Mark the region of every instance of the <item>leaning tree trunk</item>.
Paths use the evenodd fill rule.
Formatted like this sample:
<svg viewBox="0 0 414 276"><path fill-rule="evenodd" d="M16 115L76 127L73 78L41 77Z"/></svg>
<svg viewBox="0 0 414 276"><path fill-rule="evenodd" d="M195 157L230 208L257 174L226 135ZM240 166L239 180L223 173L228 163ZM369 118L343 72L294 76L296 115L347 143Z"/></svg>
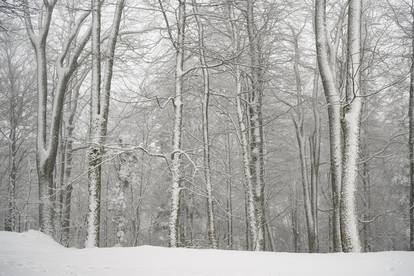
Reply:
<svg viewBox="0 0 414 276"><path fill-rule="evenodd" d="M326 21L326 0L315 0L315 31L316 47L318 66L324 90L326 101L328 105L329 134L330 152L330 164L331 178L333 209L333 245L336 252L342 251L342 246L340 228L340 199L341 185L342 163L341 125L341 105L339 91L336 84L335 69L333 65L330 61L331 59L328 43Z"/></svg>
<svg viewBox="0 0 414 276"><path fill-rule="evenodd" d="M362 105L362 101L360 87L361 57L361 34L360 30L361 26L361 0L350 0L348 11L348 44L346 90L346 106L345 104L342 123L343 135L343 156L340 210L341 234L343 251L348 252L357 252L361 251L357 216L356 209L356 188L358 165L359 145Z"/></svg>

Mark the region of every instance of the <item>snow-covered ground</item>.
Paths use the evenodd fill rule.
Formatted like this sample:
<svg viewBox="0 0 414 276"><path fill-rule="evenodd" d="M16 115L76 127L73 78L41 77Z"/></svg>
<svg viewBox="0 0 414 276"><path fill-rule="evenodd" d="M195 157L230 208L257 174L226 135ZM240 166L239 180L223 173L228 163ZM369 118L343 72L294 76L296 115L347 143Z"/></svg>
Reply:
<svg viewBox="0 0 414 276"><path fill-rule="evenodd" d="M206 275L240 276L244 275L255 276L303 276L307 275L324 276L414 276L414 253L408 252L391 252L356 254L305 254L211 250L175 249L147 246L132 248L114 248L70 249L64 248L42 233L35 231L30 231L25 233L18 233L0 232L0 274L5 276L36 275L107 275L122 276L126 275L143 276L197 276Z"/></svg>

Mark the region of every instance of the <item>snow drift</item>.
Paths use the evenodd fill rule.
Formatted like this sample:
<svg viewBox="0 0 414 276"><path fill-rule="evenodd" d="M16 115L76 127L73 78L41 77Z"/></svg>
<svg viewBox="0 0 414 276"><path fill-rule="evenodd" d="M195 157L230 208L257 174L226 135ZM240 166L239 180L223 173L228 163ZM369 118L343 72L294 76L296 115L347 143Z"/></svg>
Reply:
<svg viewBox="0 0 414 276"><path fill-rule="evenodd" d="M414 252L354 253L318 254L308 254L232 251L218 250L176 249L146 246L131 248L96 248L82 249L66 248L60 245L47 236L37 231L31 231L23 233L0 232L0 275L8 276L33 275L107 275L176 276L208 276L212 275L235 276L247 275L252 276L303 276L307 275L324 276L371 276L414 276Z"/></svg>

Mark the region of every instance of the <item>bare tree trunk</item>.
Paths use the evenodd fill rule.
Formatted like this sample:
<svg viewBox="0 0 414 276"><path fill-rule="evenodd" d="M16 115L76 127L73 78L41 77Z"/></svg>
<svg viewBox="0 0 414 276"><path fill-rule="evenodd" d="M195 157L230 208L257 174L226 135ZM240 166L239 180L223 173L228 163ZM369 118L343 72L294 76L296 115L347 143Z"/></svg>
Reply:
<svg viewBox="0 0 414 276"><path fill-rule="evenodd" d="M54 204L54 211L53 220L55 232L55 239L59 241L61 240L62 229L61 228L61 220L63 201L64 178L65 164L65 147L66 139L64 136L64 129L66 128L64 122L64 118L62 118L63 123L60 132L60 136L58 150L58 163L54 165L56 166L55 169L56 172L55 177L55 181L54 197L52 197Z"/></svg>
<svg viewBox="0 0 414 276"><path fill-rule="evenodd" d="M319 183L320 149L321 138L320 129L320 115L318 94L319 90L319 74L316 69L314 73L313 95L312 106L314 125L313 133L309 138L310 153L311 175L311 190L312 212L314 224L314 230L316 239L316 243L318 246L317 250L319 250L318 223L318 203Z"/></svg>
<svg viewBox="0 0 414 276"><path fill-rule="evenodd" d="M85 246L90 247L99 246L100 210L100 199L102 175L101 176L103 155L104 151L103 146L106 139L108 121L109 105L115 48L117 40L122 13L124 5L124 0L118 0L117 3L107 49L105 53L106 63L103 79L103 88L101 92L101 42L100 38L101 22L100 0L92 0L92 15L93 20L92 45L93 59L92 76L91 119L91 126L90 130L91 144L89 150L89 167L88 171L89 185L89 201L88 224L88 232Z"/></svg>
<svg viewBox="0 0 414 276"><path fill-rule="evenodd" d="M35 32L31 20L28 1L26 0L24 4L24 13L26 29L30 40L35 52L37 68L37 84L38 102L37 125L37 136L36 157L39 188L39 219L41 231L49 235L53 235L51 192L53 186L53 174L57 153L65 93L67 85L77 65L78 58L89 39L90 33L90 29L88 29L78 45L73 49L73 53L69 55L69 51L73 42L78 35L81 26L88 15L89 11L84 12L80 17L65 44L64 51L59 55L57 65L57 76L58 74L57 86L52 105L52 114L50 120L47 119L47 104L48 92L46 46L52 16L56 1L44 1L43 4L45 9L41 27L37 35ZM46 128L47 121L50 121L50 128ZM46 139L48 129L49 131L49 140Z"/></svg>
<svg viewBox="0 0 414 276"><path fill-rule="evenodd" d="M299 68L300 58L300 52L298 42L299 32L297 35L292 26L291 29L293 38L294 50L293 67L295 75L296 87L296 106L294 109L295 113L292 117L293 124L294 123L298 147L303 193L306 220L308 237L308 247L310 252L318 252L318 242L316 228L316 218L314 210L316 206L315 201L314 176L313 156L311 155L309 159L311 160L311 182L309 183L307 160L306 152L307 136L304 130L305 110L304 112L303 100L302 81ZM312 143L310 139L309 146L311 154L312 152Z"/></svg>
<svg viewBox="0 0 414 276"><path fill-rule="evenodd" d="M360 87L361 57L361 19L362 7L361 0L350 0L348 11L348 44L347 67L346 100L342 122L343 136L343 156L340 210L341 234L343 251L348 252L357 252L361 251L357 216L356 209L356 187L359 151L360 126L361 122L362 102Z"/></svg>
<svg viewBox="0 0 414 276"><path fill-rule="evenodd" d="M342 163L341 127L341 105L339 91L337 87L335 73L335 68L331 61L336 59L330 51L327 37L326 16L326 0L315 0L315 25L316 47L318 66L324 89L325 96L328 106L330 153L330 162L333 209L333 237L334 251L338 252L342 250L342 246L340 228L340 197L341 185Z"/></svg>
<svg viewBox="0 0 414 276"><path fill-rule="evenodd" d="M254 249L258 238L254 196L253 177L250 164L248 130L244 119L243 104L242 78L240 66L238 64L238 59L236 59L233 68L235 84L237 115L238 121L240 142L241 146L243 167L245 179L245 208L247 220L246 231L246 249L250 249L250 243ZM233 54L239 53L240 47L239 35L237 32L237 28L235 24L235 20L231 2L228 6L229 12L229 22L231 30L232 44L232 48Z"/></svg>
<svg viewBox="0 0 414 276"><path fill-rule="evenodd" d="M251 83L252 87L251 88L249 108L250 132L251 130L250 143L250 164L252 176L254 192L254 198L257 228L257 239L255 240L254 249L257 251L263 251L265 248L265 240L264 233L265 227L264 196L264 166L263 147L262 102L262 84L263 70L261 62L261 45L260 36L255 25L254 12L254 1L248 0L247 5L246 20L247 18L247 29L249 41L249 51L252 80Z"/></svg>
<svg viewBox="0 0 414 276"><path fill-rule="evenodd" d="M409 102L409 109L408 113L409 121L409 152L410 174L410 189L409 216L410 230L409 249L414 252L414 10L413 6L411 12L412 16L412 38L411 53L412 51L410 74L410 79Z"/></svg>
<svg viewBox="0 0 414 276"><path fill-rule="evenodd" d="M362 178L364 197L363 195L364 201L364 214L363 216L364 220L362 228L363 241L364 248L364 252L371 252L370 238L371 232L369 219L371 218L371 200L370 177L369 162L363 162L362 167L362 173L361 178ZM364 139L362 151L362 155L364 159L368 158L369 156L367 136L367 129L365 129Z"/></svg>
<svg viewBox="0 0 414 276"><path fill-rule="evenodd" d="M69 101L68 108L69 112L68 117L66 123L65 135L64 148L64 172L62 192L62 219L61 217L62 225L62 230L61 241L64 246L69 246L70 238L70 218L71 210L72 186L71 179L72 167L73 145L73 134L75 127L75 121L74 121L77 110L80 90L82 84L87 75L87 72L84 72L82 76L78 79L76 79L77 82L72 88L69 95Z"/></svg>
<svg viewBox="0 0 414 276"><path fill-rule="evenodd" d="M11 56L8 51L6 54L7 60L7 68L9 87L9 120L10 128L8 138L8 147L9 151L8 155L9 167L9 171L8 176L9 180L8 187L8 205L5 219L4 226L5 231L16 231L17 216L16 195L16 190L17 166L16 162L17 154L17 138L16 131L18 130L17 117L17 107L16 82L15 84L16 79L14 70L12 67L12 60Z"/></svg>
<svg viewBox="0 0 414 276"><path fill-rule="evenodd" d="M296 184L296 179L294 179L293 183L290 197L291 209L291 222L292 228L293 246L294 252L300 252L300 222L298 214L299 205L298 202L298 194Z"/></svg>
<svg viewBox="0 0 414 276"><path fill-rule="evenodd" d="M178 28L177 41L173 43L176 49L175 85L175 96L173 102L175 115L174 120L173 138L172 145L173 150L171 156L172 160L171 169L172 174L171 193L171 200L169 224L169 247L178 247L178 226L180 210L180 197L182 189L181 184L182 143L182 128L183 94L184 62L184 48L185 36L186 14L186 0L178 0L179 4L178 9L178 19L177 26Z"/></svg>
<svg viewBox="0 0 414 276"><path fill-rule="evenodd" d="M17 173L16 156L17 152L16 141L16 128L14 106L13 107L14 101L11 98L10 103L11 103L10 110L10 120L11 126L9 136L9 170L8 201L8 206L5 221L4 227L5 231L16 231L16 217L17 213L16 200L16 181Z"/></svg>
<svg viewBox="0 0 414 276"><path fill-rule="evenodd" d="M101 7L100 0L91 0L92 10L92 73L91 96L91 107L90 132L90 144L88 156L89 161L88 166L88 180L89 200L87 220L87 235L85 243L85 247L94 247L99 246L100 222L100 207L101 185L101 172L102 150L102 145L100 145L100 108L101 86L101 41L100 37L101 27Z"/></svg>
<svg viewBox="0 0 414 276"><path fill-rule="evenodd" d="M232 198L233 194L232 189L232 172L231 151L231 141L230 139L231 137L229 132L226 136L227 158L227 169L228 177L226 183L227 181L227 204L226 208L227 212L227 244L228 248L233 249L233 207Z"/></svg>
<svg viewBox="0 0 414 276"><path fill-rule="evenodd" d="M207 198L207 203L208 237L212 248L217 248L217 244L214 217L214 208L212 192L213 190L211 180L210 148L209 133L209 116L208 118L209 110L210 84L210 77L205 55L204 32L204 27L198 15L197 2L194 0L192 2L193 6L194 16L196 21L198 33L198 42L200 63L202 68L203 82L202 118L203 140L203 154L204 176L206 186Z"/></svg>

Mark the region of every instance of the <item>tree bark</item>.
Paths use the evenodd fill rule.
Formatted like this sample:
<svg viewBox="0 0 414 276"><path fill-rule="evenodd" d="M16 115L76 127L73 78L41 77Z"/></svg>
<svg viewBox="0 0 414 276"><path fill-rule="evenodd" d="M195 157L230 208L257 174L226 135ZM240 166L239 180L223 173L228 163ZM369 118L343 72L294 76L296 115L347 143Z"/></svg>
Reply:
<svg viewBox="0 0 414 276"><path fill-rule="evenodd" d="M264 180L263 131L262 106L263 88L263 68L262 63L260 34L259 34L255 25L254 12L254 1L247 0L246 20L249 43L249 52L251 71L251 85L249 109L250 131L250 164L252 176L252 183L254 191L254 200L256 216L257 237L254 241L254 250L261 251L265 250L265 235L264 237L265 225L264 198L264 189L265 187Z"/></svg>
<svg viewBox="0 0 414 276"><path fill-rule="evenodd" d="M342 247L340 227L340 199L341 185L342 163L341 127L341 104L339 91L337 87L335 73L336 69L332 60L336 59L329 50L329 44L327 36L326 17L326 0L315 0L315 29L316 47L318 66L324 90L326 101L328 105L329 134L330 152L330 163L331 179L333 210L333 237L334 251L338 252L342 251Z"/></svg>
<svg viewBox="0 0 414 276"><path fill-rule="evenodd" d="M89 39L90 33L90 29L87 30L79 43L73 50L72 55L68 55L72 43L78 35L81 26L89 13L88 11L84 12L77 21L73 31L69 36L65 44L64 51L59 55L57 65L57 72L58 80L52 106L52 114L50 119L49 134L49 138L47 142L47 104L48 92L46 47L52 16L56 1L44 1L44 14L39 32L36 35L30 17L28 1L26 0L24 4L24 17L27 32L35 53L37 69L37 90L38 98L37 127L36 158L39 190L39 220L41 232L53 236L52 209L51 194L53 187L53 175L59 142L59 136L61 125L62 114L66 88L71 76L76 68L78 58Z"/></svg>
<svg viewBox="0 0 414 276"><path fill-rule="evenodd" d="M412 32L411 51L411 57L410 78L409 101L409 109L408 113L409 121L409 153L410 175L410 190L409 199L410 197L409 206L409 220L410 228L409 249L414 252L414 10L413 12L414 7L413 6L411 11L412 17L412 26L411 34Z"/></svg>
<svg viewBox="0 0 414 276"><path fill-rule="evenodd" d="M204 32L204 27L198 15L197 2L194 0L192 2L193 6L194 16L196 21L198 34L199 60L202 68L203 84L202 114L203 143L203 156L204 174L207 196L207 219L208 237L212 248L217 248L216 232L215 227L213 198L212 193L213 190L211 180L210 142L209 133L209 109L210 87L210 75L205 55Z"/></svg>
<svg viewBox="0 0 414 276"><path fill-rule="evenodd" d="M90 134L91 144L89 150L89 167L88 171L89 187L89 200L88 223L87 239L84 246L90 247L99 246L100 218L100 201L102 174L102 164L104 149L104 144L106 140L108 120L109 106L115 49L118 36L120 22L124 5L124 0L118 0L116 6L113 22L109 38L108 47L105 52L106 56L106 65L104 69L104 77L101 76L101 41L100 37L101 27L101 4L100 0L92 0L92 24L93 28L92 37L92 50L93 56L91 109ZM101 90L101 80L104 82Z"/></svg>
<svg viewBox="0 0 414 276"><path fill-rule="evenodd" d="M172 148L173 150L171 156L172 161L171 168L172 175L171 192L171 199L169 225L169 247L178 247L178 232L180 209L180 198L182 189L181 183L182 143L182 130L183 94L184 64L184 53L186 14L186 0L178 0L179 4L178 9L178 19L177 26L178 28L177 41L173 43L176 49L175 76L175 96L173 101L174 109L174 120Z"/></svg>
<svg viewBox="0 0 414 276"><path fill-rule="evenodd" d="M16 181L18 169L17 166L17 140L18 120L17 99L16 82L16 78L12 63L12 58L7 49L6 48L7 68L7 74L9 86L8 92L9 96L9 122L10 126L8 138L8 148L9 152L8 154L9 168L8 179L9 177L8 190L8 205L4 223L4 227L5 231L16 231L17 229L16 225L17 221L17 212L18 212L16 204Z"/></svg>
<svg viewBox="0 0 414 276"><path fill-rule="evenodd" d="M249 249L251 244L255 248L256 241L258 240L256 214L255 209L253 179L252 170L250 162L248 131L245 121L243 109L243 101L242 76L240 67L238 63L239 59L236 57L233 70L235 85L236 103L239 133L242 155L242 163L245 179L245 209L247 218L246 233L246 249ZM232 4L228 3L229 23L231 31L232 45L232 49L233 55L237 54L240 50L240 42L239 35L237 32L237 27L235 24L236 20L233 13Z"/></svg>
<svg viewBox="0 0 414 276"><path fill-rule="evenodd" d="M101 184L101 172L102 150L100 135L100 108L101 86L101 41L100 37L101 27L101 7L100 0L91 0L92 16L92 72L91 95L91 102L90 106L91 110L90 127L90 144L88 156L88 189L89 199L87 221L87 235L85 243L85 247L95 247L99 246L100 222L100 206Z"/></svg>
<svg viewBox="0 0 414 276"><path fill-rule="evenodd" d="M360 80L361 64L361 19L362 5L361 0L350 0L348 10L348 45L347 66L346 99L346 105L344 106L342 123L343 135L343 155L340 212L342 247L345 252L357 252L361 251L357 216L356 209L356 186L358 165L360 129L361 120L362 104Z"/></svg>

